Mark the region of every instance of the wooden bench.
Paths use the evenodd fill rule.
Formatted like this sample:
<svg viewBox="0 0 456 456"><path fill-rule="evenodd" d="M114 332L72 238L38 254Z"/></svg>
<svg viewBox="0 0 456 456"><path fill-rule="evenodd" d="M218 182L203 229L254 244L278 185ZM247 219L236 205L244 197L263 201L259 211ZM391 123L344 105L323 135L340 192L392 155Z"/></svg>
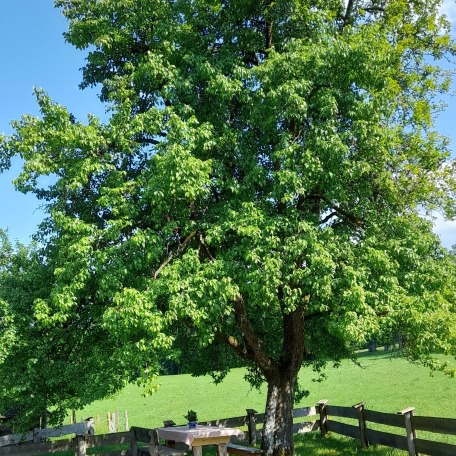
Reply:
<svg viewBox="0 0 456 456"><path fill-rule="evenodd" d="M183 450L180 450L159 445L159 440L157 430L132 426L130 430L131 436L131 456L184 456L187 452ZM140 442L148 445L146 446L140 446Z"/></svg>
<svg viewBox="0 0 456 456"><path fill-rule="evenodd" d="M235 454L241 456L249 456L260 455L264 452L260 449L255 447L251 447L239 445L238 444L228 443L227 446L227 453L231 454Z"/></svg>

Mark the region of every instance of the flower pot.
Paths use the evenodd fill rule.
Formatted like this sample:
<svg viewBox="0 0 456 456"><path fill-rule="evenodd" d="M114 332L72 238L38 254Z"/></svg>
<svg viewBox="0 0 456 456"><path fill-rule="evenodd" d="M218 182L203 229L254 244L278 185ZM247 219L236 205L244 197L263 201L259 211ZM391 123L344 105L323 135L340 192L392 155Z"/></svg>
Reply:
<svg viewBox="0 0 456 456"><path fill-rule="evenodd" d="M189 421L188 423L188 427L191 428L196 428L197 424L197 421Z"/></svg>

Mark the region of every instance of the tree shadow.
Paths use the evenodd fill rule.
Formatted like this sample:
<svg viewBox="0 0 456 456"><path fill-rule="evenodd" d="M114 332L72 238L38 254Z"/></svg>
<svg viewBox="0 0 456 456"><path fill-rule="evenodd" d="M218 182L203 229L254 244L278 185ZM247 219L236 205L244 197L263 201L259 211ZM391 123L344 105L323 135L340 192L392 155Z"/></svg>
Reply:
<svg viewBox="0 0 456 456"><path fill-rule="evenodd" d="M402 451L382 446L375 445L366 449L362 449L358 440L333 434L323 438L319 433L313 432L295 436L295 454L298 456L338 456L342 455L346 456L357 455L399 456L406 454Z"/></svg>

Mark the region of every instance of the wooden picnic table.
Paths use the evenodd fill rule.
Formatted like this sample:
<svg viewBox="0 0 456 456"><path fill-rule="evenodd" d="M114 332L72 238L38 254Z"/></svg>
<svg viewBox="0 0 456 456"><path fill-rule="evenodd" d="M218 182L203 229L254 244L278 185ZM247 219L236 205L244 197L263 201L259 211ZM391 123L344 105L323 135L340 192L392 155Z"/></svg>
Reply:
<svg viewBox="0 0 456 456"><path fill-rule="evenodd" d="M201 425L197 425L194 429L187 426L177 426L158 428L157 430L160 438L171 441L182 442L189 446L193 451L193 456L202 456L202 447L208 445L217 445L219 456L227 456L227 444L229 443L232 436L243 437L244 433L238 429L223 427Z"/></svg>

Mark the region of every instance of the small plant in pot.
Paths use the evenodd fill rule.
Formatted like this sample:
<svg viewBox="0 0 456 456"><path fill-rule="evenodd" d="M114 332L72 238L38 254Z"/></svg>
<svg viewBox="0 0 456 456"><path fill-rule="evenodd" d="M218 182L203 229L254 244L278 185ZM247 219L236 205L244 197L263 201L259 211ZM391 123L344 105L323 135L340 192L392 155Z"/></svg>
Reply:
<svg viewBox="0 0 456 456"><path fill-rule="evenodd" d="M194 411L190 409L184 417L185 418L187 419L189 428L195 428L197 424L197 413Z"/></svg>

